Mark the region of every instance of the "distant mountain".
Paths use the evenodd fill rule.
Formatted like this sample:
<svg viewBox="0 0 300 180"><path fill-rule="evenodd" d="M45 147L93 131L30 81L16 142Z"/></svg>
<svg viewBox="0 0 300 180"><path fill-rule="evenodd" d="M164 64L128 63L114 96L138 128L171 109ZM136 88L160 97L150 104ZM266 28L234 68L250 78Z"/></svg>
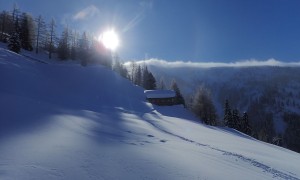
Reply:
<svg viewBox="0 0 300 180"><path fill-rule="evenodd" d="M272 64L255 65L247 66L247 63L243 66L236 66L230 65L223 67L220 65L216 67L212 66L208 67L204 65L193 66L188 63L180 63L184 66L164 65L151 61L145 62L153 73L157 80L163 79L167 85L174 79L176 80L187 101L191 98L197 86L203 85L210 89L212 94L219 118L222 122L223 116L223 108L225 100L228 99L232 107L237 109L241 112L247 111L254 129L257 131L255 136L265 136L260 138L271 143L274 137L281 137L285 134L288 124L287 115L293 114L296 119L292 121L297 121L300 116L300 67L296 64L282 64L278 63L273 66ZM268 135L262 135L264 126L269 126ZM300 150L299 142L297 150ZM300 136L300 131L297 135Z"/></svg>

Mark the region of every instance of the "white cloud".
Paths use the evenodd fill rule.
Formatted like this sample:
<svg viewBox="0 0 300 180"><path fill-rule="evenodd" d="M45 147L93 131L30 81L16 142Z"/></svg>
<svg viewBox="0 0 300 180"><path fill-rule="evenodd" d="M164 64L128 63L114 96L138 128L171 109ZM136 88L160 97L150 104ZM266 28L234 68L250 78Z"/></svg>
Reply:
<svg viewBox="0 0 300 180"><path fill-rule="evenodd" d="M93 17L99 14L100 12L100 11L96 6L92 5L89 6L76 13L73 17L74 20L82 20Z"/></svg>
<svg viewBox="0 0 300 180"><path fill-rule="evenodd" d="M282 62L274 59L270 59L265 61L259 61L254 59L241 61L227 63L221 62L190 62L178 61L170 62L165 60L155 59L148 59L150 60L140 61L135 61L138 63L145 63L149 65L153 65L156 66L173 68L186 67L203 68L224 67L248 67L265 66L269 66L290 67L300 66L300 61L298 62ZM125 63L129 65L130 62Z"/></svg>

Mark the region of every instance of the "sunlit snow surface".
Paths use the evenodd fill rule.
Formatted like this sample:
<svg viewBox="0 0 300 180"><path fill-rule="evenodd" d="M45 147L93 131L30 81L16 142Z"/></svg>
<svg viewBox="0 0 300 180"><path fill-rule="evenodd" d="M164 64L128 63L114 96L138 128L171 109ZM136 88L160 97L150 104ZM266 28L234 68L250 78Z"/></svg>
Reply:
<svg viewBox="0 0 300 180"><path fill-rule="evenodd" d="M68 65L46 64L0 49L0 179L38 179L168 179L293 179L300 179L300 155L292 151L258 141L230 129L206 126L199 123L196 118L181 106L165 107L153 106L145 101L143 89L133 85L105 67L99 66L82 67L73 63Z"/></svg>

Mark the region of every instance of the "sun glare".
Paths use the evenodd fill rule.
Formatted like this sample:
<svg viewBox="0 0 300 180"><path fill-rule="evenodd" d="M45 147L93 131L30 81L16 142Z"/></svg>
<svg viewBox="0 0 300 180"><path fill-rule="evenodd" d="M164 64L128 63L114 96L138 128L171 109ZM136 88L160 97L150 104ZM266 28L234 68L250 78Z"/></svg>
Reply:
<svg viewBox="0 0 300 180"><path fill-rule="evenodd" d="M116 49L119 45L119 38L117 34L114 30L110 30L103 32L99 37L99 41L101 41L105 47L113 51L117 50Z"/></svg>

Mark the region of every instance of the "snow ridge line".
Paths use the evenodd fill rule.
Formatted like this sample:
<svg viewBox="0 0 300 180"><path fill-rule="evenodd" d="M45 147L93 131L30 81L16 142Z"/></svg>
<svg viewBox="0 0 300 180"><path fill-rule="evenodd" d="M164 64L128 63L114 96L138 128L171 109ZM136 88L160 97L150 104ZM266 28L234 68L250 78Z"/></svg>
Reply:
<svg viewBox="0 0 300 180"><path fill-rule="evenodd" d="M148 123L162 132L178 138L190 143L194 144L198 146L206 147L219 152L223 153L223 155L228 156L232 156L237 158L258 168L263 169L263 171L269 173L273 175L273 178L280 178L288 180L300 180L300 179L288 174L275 169L268 166L253 159L251 159L239 154L230 152L216 148L212 147L209 145L200 143L195 141L176 134L175 134L164 129L163 129L150 120L146 118L144 118Z"/></svg>
<svg viewBox="0 0 300 180"><path fill-rule="evenodd" d="M45 64L50 64L48 63L43 61L36 58L30 57L32 56L25 55L23 54L24 57L32 61L33 61Z"/></svg>

